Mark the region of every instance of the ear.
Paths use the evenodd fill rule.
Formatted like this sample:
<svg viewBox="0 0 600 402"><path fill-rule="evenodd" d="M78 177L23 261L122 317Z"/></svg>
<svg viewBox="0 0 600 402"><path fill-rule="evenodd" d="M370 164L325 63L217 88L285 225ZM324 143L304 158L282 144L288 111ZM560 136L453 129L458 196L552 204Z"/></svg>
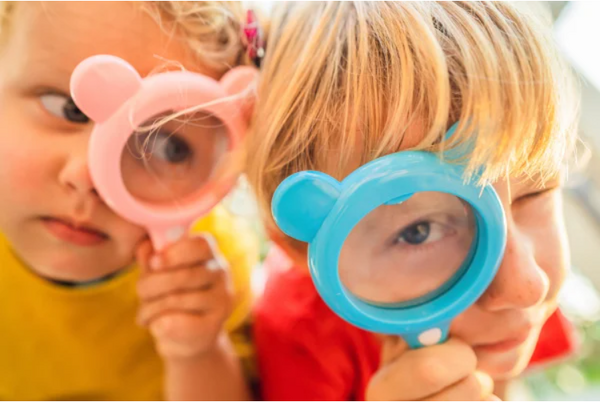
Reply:
<svg viewBox="0 0 600 402"><path fill-rule="evenodd" d="M272 203L272 212L276 223L284 233L298 240L310 243L314 238L340 195L340 183L331 177L320 172L307 171L294 174L282 182L275 192Z"/></svg>
<svg viewBox="0 0 600 402"><path fill-rule="evenodd" d="M82 61L75 69L71 77L70 85L72 98L79 109L97 123L107 120L114 112L137 92L141 85L141 78L135 69L124 60L114 56L106 55L96 55Z"/></svg>

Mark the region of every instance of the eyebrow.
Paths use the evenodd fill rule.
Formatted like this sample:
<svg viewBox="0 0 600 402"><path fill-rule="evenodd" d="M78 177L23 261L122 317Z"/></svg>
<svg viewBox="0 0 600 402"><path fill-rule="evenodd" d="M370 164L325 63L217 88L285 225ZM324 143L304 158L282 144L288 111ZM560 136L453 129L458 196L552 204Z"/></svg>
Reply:
<svg viewBox="0 0 600 402"><path fill-rule="evenodd" d="M49 49L45 47L34 52L30 52L23 66L24 73L31 77L35 77L42 81L52 81L53 86L60 86L55 89L62 89L68 92L71 75L75 66L72 67L67 52L61 52L59 48L53 47ZM38 48L42 46L34 46Z"/></svg>
<svg viewBox="0 0 600 402"><path fill-rule="evenodd" d="M52 74L60 74L70 76L72 72L72 68L65 67L64 63L55 63L56 58L48 53L47 57L41 57L38 53L28 61L28 66L25 67L30 71L38 72L43 75Z"/></svg>

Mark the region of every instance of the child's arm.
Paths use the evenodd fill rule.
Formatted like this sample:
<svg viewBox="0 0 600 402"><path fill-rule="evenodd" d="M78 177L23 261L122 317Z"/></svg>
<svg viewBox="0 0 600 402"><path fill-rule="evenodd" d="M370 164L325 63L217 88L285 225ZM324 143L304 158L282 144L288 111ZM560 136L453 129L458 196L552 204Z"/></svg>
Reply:
<svg viewBox="0 0 600 402"><path fill-rule="evenodd" d="M161 253L159 259L154 259L152 248L149 242L142 245L138 251L138 260L144 271L138 285L138 292L142 302L138 318L140 324L148 327L155 339L157 349L165 364L165 397L170 400L223 400L227 399L242 400L249 398L249 393L238 358L233 351L224 331L224 324L231 312L232 300L223 259L219 257L211 244L204 238L197 237L181 240Z"/></svg>
<svg viewBox="0 0 600 402"><path fill-rule="evenodd" d="M238 359L227 336L222 335L213 349L201 358L186 360L166 360L166 395L169 400L248 400L250 396L243 375Z"/></svg>

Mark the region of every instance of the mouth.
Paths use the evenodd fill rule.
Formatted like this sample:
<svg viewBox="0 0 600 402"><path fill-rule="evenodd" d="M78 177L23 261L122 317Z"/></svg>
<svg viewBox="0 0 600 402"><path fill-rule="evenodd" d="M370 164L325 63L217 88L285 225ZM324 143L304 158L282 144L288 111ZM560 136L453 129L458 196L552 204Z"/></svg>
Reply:
<svg viewBox="0 0 600 402"><path fill-rule="evenodd" d="M80 222L68 218L44 217L41 220L46 229L55 237L62 241L76 245L88 247L91 246L95 246L105 242L110 238L107 234L96 228L84 222Z"/></svg>
<svg viewBox="0 0 600 402"><path fill-rule="evenodd" d="M474 349L479 352L494 353L500 353L509 351L514 349L524 344L528 340L530 335L530 331L526 331L517 335L508 337L503 340L497 342L478 344L480 345L474 345Z"/></svg>

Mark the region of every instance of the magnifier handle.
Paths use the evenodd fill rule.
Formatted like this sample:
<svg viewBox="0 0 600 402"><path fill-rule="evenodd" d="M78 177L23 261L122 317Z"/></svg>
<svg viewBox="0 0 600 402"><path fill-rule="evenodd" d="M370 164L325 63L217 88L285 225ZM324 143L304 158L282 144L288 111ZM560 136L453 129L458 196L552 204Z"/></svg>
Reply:
<svg viewBox="0 0 600 402"><path fill-rule="evenodd" d="M442 343L447 339L448 333L448 326L440 326L419 333L407 334L402 335L403 338L407 343L411 349L417 349L423 347L430 346Z"/></svg>
<svg viewBox="0 0 600 402"><path fill-rule="evenodd" d="M165 248L170 244L175 242L181 238L187 231L186 227L180 226L177 226L166 229L160 230L152 230L149 232L153 247L155 251L161 251Z"/></svg>

